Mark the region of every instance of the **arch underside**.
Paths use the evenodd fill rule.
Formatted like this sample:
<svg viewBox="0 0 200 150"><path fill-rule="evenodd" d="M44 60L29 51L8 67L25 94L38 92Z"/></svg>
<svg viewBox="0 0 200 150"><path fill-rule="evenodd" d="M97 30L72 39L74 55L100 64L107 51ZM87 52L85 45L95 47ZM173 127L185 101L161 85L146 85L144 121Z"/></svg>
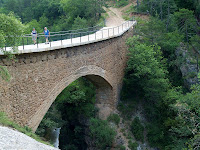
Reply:
<svg viewBox="0 0 200 150"><path fill-rule="evenodd" d="M99 109L99 117L105 120L112 110L111 106L113 102L112 102L114 99L113 86L111 82L108 77L109 76L110 76L108 72L105 70L97 66L93 65L88 65L90 66L85 66L80 68L76 70L69 76L63 77L63 79L51 90L49 90L49 94L38 109L36 113L32 115L31 120L28 121L27 125L33 129L33 131L37 131L36 130L44 116L58 95L70 84L74 81L81 77L85 77L93 83L96 87L96 105Z"/></svg>

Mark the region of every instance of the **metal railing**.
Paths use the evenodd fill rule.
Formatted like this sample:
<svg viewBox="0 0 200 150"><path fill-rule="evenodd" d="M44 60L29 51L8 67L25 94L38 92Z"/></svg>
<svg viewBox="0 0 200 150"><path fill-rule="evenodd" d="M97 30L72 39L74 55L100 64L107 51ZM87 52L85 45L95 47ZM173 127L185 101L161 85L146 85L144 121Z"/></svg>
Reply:
<svg viewBox="0 0 200 150"><path fill-rule="evenodd" d="M93 42L113 37L123 33L123 32L127 30L134 24L134 19L127 21L118 26L114 27L107 27L101 28L103 27L98 26L87 28L77 30L73 30L56 32L51 32L50 36L49 37L49 43L45 45L45 35L41 34L42 33L37 34L36 44L34 46L32 39L32 35L28 34L18 37L13 37L14 39L11 41L17 42L18 51L19 50L34 49L52 47L57 46L61 46L65 45L67 47L66 45L71 45L89 42ZM11 44L13 43L7 43L3 49L4 51L8 51L11 49L12 45ZM13 38L11 36L8 38Z"/></svg>

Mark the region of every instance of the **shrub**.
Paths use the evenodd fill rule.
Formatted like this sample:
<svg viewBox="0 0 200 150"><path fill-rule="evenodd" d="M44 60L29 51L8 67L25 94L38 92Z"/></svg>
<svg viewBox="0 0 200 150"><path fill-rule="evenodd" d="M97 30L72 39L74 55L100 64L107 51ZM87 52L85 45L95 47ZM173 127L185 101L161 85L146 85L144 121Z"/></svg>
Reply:
<svg viewBox="0 0 200 150"><path fill-rule="evenodd" d="M143 132L144 132L144 128L140 121L138 117L137 117L132 121L131 126L131 130L134 135L134 136L136 139L137 140L144 142L142 141L144 141L144 137Z"/></svg>
<svg viewBox="0 0 200 150"><path fill-rule="evenodd" d="M126 150L126 147L122 145L120 145L118 146L119 150Z"/></svg>
<svg viewBox="0 0 200 150"><path fill-rule="evenodd" d="M94 118L91 118L90 120L90 124L89 128L90 130L90 134L89 134L91 138L95 141L95 144L98 149L105 150L107 146L108 147L110 147L111 146L114 139L116 135L116 133L113 128L110 127L107 121Z"/></svg>
<svg viewBox="0 0 200 150"><path fill-rule="evenodd" d="M122 7L128 5L128 0L119 0L118 2L117 0L116 6L118 7Z"/></svg>
<svg viewBox="0 0 200 150"><path fill-rule="evenodd" d="M109 121L111 121L114 122L117 126L120 122L120 118L118 114L112 114L106 119Z"/></svg>
<svg viewBox="0 0 200 150"><path fill-rule="evenodd" d="M134 143L129 140L128 145L128 147L132 150L137 150L138 144L139 143L134 142Z"/></svg>

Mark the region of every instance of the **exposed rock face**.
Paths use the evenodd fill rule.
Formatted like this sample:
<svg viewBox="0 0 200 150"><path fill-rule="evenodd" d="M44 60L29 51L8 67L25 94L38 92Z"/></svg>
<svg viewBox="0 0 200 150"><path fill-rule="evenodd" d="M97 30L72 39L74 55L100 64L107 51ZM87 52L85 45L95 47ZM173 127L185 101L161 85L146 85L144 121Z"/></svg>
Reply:
<svg viewBox="0 0 200 150"><path fill-rule="evenodd" d="M198 82L197 73L198 72L197 65L197 60L194 56L193 58L191 53L187 50L185 45L181 43L180 47L178 48L177 49L175 53L177 57L178 60L181 60L181 62L176 65L180 68L182 75L183 79L184 77L184 82L185 86L189 89L190 87Z"/></svg>
<svg viewBox="0 0 200 150"><path fill-rule="evenodd" d="M38 142L30 137L24 134L14 130L7 127L4 127L0 126L0 149L3 150L59 150L59 149L43 144L39 142Z"/></svg>

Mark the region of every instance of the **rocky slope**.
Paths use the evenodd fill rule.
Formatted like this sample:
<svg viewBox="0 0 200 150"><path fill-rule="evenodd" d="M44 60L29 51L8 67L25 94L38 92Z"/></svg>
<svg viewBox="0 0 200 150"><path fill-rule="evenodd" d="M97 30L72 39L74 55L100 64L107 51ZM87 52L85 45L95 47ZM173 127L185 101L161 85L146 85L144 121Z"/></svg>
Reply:
<svg viewBox="0 0 200 150"><path fill-rule="evenodd" d="M0 126L0 150L59 150L59 149L43 144L22 133L15 130L11 129L7 127L4 127Z"/></svg>

